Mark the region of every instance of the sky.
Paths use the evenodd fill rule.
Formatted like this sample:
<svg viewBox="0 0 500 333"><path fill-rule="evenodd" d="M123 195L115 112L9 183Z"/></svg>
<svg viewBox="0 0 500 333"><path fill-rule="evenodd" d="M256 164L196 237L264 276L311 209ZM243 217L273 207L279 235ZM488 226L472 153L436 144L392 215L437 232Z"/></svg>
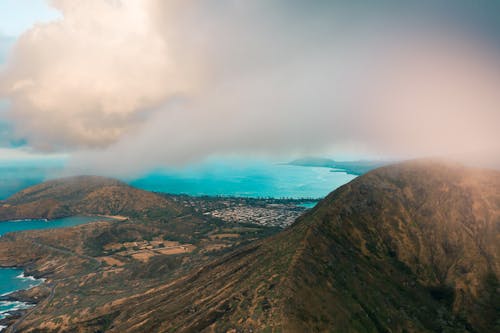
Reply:
<svg viewBox="0 0 500 333"><path fill-rule="evenodd" d="M0 114L0 152L5 159L26 155L48 158L66 156L68 166L84 172L107 174L136 174L161 167L185 165L215 156L264 157L283 160L308 155L391 158L444 157L478 161L485 166L500 166L500 49L500 2L455 0L406 1L206 0L89 0L85 1L63 0L0 0Z"/></svg>
<svg viewBox="0 0 500 333"><path fill-rule="evenodd" d="M48 5L45 0L0 0L0 70L5 66L9 53L20 36L37 24L48 22L61 18L60 12ZM11 162L19 162L36 161L33 163L40 163L47 159L61 159L63 155L55 155L47 156L47 154L33 152L31 148L25 146L26 144L22 137L16 137L13 132L13 124L8 121L5 116L9 109L9 101L3 98L0 102L0 164L4 165Z"/></svg>
<svg viewBox="0 0 500 333"><path fill-rule="evenodd" d="M2 0L0 3L0 31L4 36L17 37L38 23L47 22L60 18L60 13L55 8L48 6L46 0Z"/></svg>

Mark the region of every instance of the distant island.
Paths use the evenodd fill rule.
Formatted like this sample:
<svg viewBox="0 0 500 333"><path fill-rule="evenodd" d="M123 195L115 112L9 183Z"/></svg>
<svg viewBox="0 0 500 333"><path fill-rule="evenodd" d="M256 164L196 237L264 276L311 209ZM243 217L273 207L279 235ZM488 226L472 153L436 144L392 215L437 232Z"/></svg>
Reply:
<svg viewBox="0 0 500 333"><path fill-rule="evenodd" d="M297 159L286 164L291 165L309 167L324 167L344 171L349 174L356 175L361 175L366 173L374 169L390 164L392 162L386 161L360 160L358 161L337 161L330 159L326 158L314 157L307 157L303 158Z"/></svg>

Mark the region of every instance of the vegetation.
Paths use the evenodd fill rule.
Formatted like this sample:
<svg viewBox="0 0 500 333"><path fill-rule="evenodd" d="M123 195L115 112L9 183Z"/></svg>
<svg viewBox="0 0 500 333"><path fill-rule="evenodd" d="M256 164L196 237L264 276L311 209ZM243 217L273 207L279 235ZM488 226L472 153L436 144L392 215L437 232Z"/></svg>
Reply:
<svg viewBox="0 0 500 333"><path fill-rule="evenodd" d="M152 217L145 210L126 221L109 221L67 229L10 234L0 240L0 265L23 265L36 276L48 276L56 291L50 302L43 302L18 326L23 331L200 332L255 331L284 332L498 332L498 272L500 197L500 174L495 171L467 169L454 165L431 162L413 162L379 169L358 178L332 193L290 227L282 231L251 225L230 224L198 214L191 214L185 207L175 208L169 217ZM197 248L193 252L168 255L155 255L146 259L121 256L110 250L110 244L119 249L126 242L154 242L158 240L190 244Z"/></svg>

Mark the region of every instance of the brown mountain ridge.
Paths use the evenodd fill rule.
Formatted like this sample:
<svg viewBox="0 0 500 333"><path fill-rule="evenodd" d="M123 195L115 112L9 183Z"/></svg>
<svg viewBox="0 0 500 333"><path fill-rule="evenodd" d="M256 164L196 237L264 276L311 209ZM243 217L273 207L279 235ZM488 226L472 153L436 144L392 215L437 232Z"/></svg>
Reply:
<svg viewBox="0 0 500 333"><path fill-rule="evenodd" d="M381 168L368 173L334 191L292 226L277 235L250 243L188 272L145 289L140 279L126 282L140 287L122 294L106 289L105 279L97 280L94 273L81 279L82 292L73 294L57 293L31 316L27 317L17 329L25 332L334 332L500 332L499 276L500 272L500 171L467 168L453 164L431 161L415 161ZM38 191L32 191L20 197L36 198ZM143 269L147 271L158 262L150 262ZM19 205L15 195L11 205ZM63 308L52 304L72 304ZM92 306L86 299L92 297Z"/></svg>
<svg viewBox="0 0 500 333"><path fill-rule="evenodd" d="M470 169L454 165L431 162L413 162L379 169L357 179L333 192L314 209L281 234L249 246L207 266L172 284L126 300L119 306L112 308L113 318L109 332L423 332L499 332L499 284L500 172Z"/></svg>
<svg viewBox="0 0 500 333"><path fill-rule="evenodd" d="M181 208L171 201L163 197L150 192L137 189L117 180L96 176L77 176L48 181L21 191L4 201L0 201L0 220L9 220L35 218L42 218L51 219L79 215L118 215L133 216L150 209L168 209L174 214L180 212Z"/></svg>

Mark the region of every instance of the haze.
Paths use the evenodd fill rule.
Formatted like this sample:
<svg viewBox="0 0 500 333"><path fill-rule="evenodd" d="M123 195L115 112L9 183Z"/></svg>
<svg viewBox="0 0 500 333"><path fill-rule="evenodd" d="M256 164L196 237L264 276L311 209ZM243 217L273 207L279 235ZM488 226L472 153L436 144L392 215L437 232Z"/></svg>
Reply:
<svg viewBox="0 0 500 333"><path fill-rule="evenodd" d="M181 165L221 155L262 156L285 159L292 156L351 154L384 158L451 157L491 166L500 166L500 104L499 5L492 1L434 1L430 2L388 1L377 2L323 1L234 1L89 0L85 1L53 0L46 3L61 15L33 20L35 24L15 37L0 37L0 59L5 58L0 77L0 94L4 101L0 115L5 130L0 135L3 151L40 155L65 154L71 167L94 173L132 174L159 167ZM0 31L7 29L0 22Z"/></svg>

